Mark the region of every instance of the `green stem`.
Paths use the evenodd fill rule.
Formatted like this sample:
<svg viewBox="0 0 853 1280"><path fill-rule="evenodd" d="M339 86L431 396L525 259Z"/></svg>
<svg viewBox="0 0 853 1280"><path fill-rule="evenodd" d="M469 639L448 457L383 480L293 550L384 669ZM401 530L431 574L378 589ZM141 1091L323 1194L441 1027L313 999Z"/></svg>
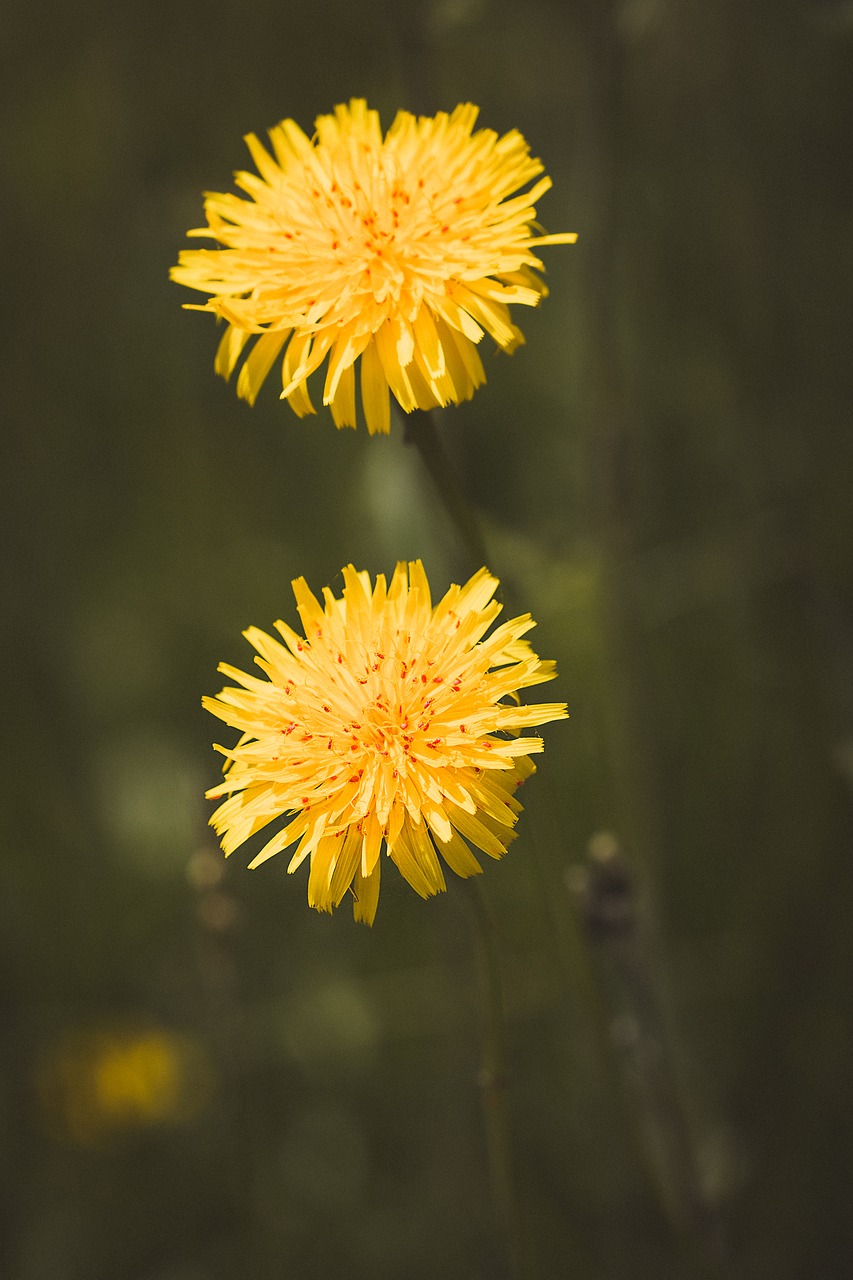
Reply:
<svg viewBox="0 0 853 1280"><path fill-rule="evenodd" d="M670 1054L663 1013L641 920L634 877L613 835L601 833L592 840L586 874L579 886L584 921L590 938L608 953L618 981L627 1033L625 1051L630 1056L647 1128L655 1150L661 1191L677 1230L713 1272L725 1261L726 1251L721 1226L702 1184L693 1141Z"/></svg>
<svg viewBox="0 0 853 1280"><path fill-rule="evenodd" d="M489 565L490 560L478 520L463 494L454 469L445 450L431 413L425 410L415 410L405 416L405 441L417 449L436 488L470 562L471 572Z"/></svg>
<svg viewBox="0 0 853 1280"><path fill-rule="evenodd" d="M577 909L584 904L589 881L587 871L574 863L567 869L545 851L562 848L564 837L557 820L558 807L553 782L545 775L537 779L537 787L546 789L545 801L527 814L527 838L533 849L536 870L541 878L543 901L550 913L556 949L556 960L571 1000L580 1007L594 1057L594 1070L597 1080L607 1091L607 1105L616 1115L627 1140L630 1154L639 1176L655 1189L654 1205L660 1209L662 1223L668 1222L666 1211L657 1192L656 1174L642 1127L642 1118L629 1100L623 1085L621 1064L616 1061L611 1035L612 1011L604 997L602 979L590 941L586 912ZM567 889L574 901L570 910L566 899Z"/></svg>
<svg viewBox="0 0 853 1280"><path fill-rule="evenodd" d="M508 1080L506 1063L504 1006L499 960L496 947L494 922L478 881L472 877L463 882L473 925L479 972L482 1007L482 1055L479 1076L493 1200L505 1241L509 1275L520 1279L523 1274L521 1223L511 1144L508 1108Z"/></svg>

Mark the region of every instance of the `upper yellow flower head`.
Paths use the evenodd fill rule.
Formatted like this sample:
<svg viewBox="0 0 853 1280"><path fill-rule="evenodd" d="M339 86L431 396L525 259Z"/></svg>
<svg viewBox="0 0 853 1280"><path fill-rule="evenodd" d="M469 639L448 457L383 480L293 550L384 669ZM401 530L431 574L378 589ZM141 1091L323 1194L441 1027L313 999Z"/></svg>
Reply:
<svg viewBox="0 0 853 1280"><path fill-rule="evenodd" d="M389 388L405 411L465 401L486 378L476 347L487 331L504 351L512 351L524 338L510 318L509 304L536 305L547 289L534 271L543 267L533 250L542 245L574 242L575 234L535 235L535 203L552 184L545 176L521 196L512 194L543 172L520 132L473 131L479 109L468 103L429 119L400 111L383 141L378 115L360 99L317 119L315 138L309 139L290 118L271 129L272 156L253 134L245 139L260 175L238 171L234 181L250 198L214 193L206 195L207 226L188 233L216 240L223 248L182 251L171 278L212 297L196 309L211 311L229 322L216 355L215 371L229 378L250 338L259 334L237 377L237 393L252 404L275 359L283 352L283 394L299 417L315 411L305 382L329 356L323 397L339 427L356 425L355 363L361 357L361 398L370 433L389 431Z"/></svg>
<svg viewBox="0 0 853 1280"><path fill-rule="evenodd" d="M268 679L249 676L223 663L218 669L240 684L203 701L205 707L243 735L233 749L216 746L226 757L225 781L207 793L209 798L228 796L211 818L227 855L272 821L288 814L289 819L249 864L254 867L298 841L288 869L291 873L310 855L309 905L330 912L351 889L356 919L372 924L377 909L382 846L414 889L424 898L446 888L439 856L462 878L482 870L469 845L499 859L507 849L521 807L513 791L534 769L530 754L543 750L542 738L517 736L522 729L566 717L566 704L520 705L515 691L554 678L554 663L541 661L522 636L535 625L528 614L504 623L483 639L502 607L492 599L498 582L483 568L463 587L453 586L434 608L422 563L398 564L390 583L346 567L342 599L324 588L322 606L301 578L292 583L306 638L279 621L275 625L285 645L253 627L245 632Z"/></svg>

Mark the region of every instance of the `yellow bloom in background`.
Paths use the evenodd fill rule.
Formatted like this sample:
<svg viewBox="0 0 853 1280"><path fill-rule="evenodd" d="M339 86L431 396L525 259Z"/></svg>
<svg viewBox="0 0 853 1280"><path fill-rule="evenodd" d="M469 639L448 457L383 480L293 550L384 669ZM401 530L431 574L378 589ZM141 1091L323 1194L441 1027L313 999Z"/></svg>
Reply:
<svg viewBox="0 0 853 1280"><path fill-rule="evenodd" d="M37 1066L36 1083L43 1118L55 1136L84 1145L96 1145L124 1132L148 1127L178 1125L192 1119L210 1100L215 1084L212 1067L199 1041L183 1033L156 1027L103 1028L70 1030L45 1052Z"/></svg>
<svg viewBox="0 0 853 1280"><path fill-rule="evenodd" d="M389 389L406 412L466 401L486 378L476 346L487 332L509 353L524 339L510 318L510 304L536 305L547 290L535 272L544 268L535 252L542 245L574 242L575 234L535 234L535 203L552 185L545 176L524 194L513 194L544 171L519 132L473 131L479 110L469 103L429 118L399 112L383 140L378 114L358 98L317 119L312 140L289 118L270 130L271 155L254 134L245 138L259 174L237 172L234 182L249 198L210 192L206 198L207 226L188 233L217 241L222 248L182 251L171 278L212 297L196 309L211 311L228 322L216 356L215 370L228 379L254 337L237 379L237 394L253 403L275 360L282 355L283 396L300 417L315 411L306 386L309 376L329 357L323 395L338 427L356 425L356 363L360 357L361 399L369 432L389 431Z"/></svg>
<svg viewBox="0 0 853 1280"><path fill-rule="evenodd" d="M210 818L227 855L276 818L288 818L250 863L253 868L295 843L290 872L310 857L308 904L329 912L351 891L356 919L372 924L377 907L383 846L411 886L424 898L446 888L441 860L463 878L482 871L471 846L497 859L507 850L521 807L513 792L535 770L530 756L544 748L540 737L520 737L520 730L566 717L565 703L520 705L516 691L555 678L555 664L539 659L523 636L535 625L528 614L504 623L485 636L502 607L492 599L498 582L483 568L463 587L453 585L434 608L423 565L399 563L390 582L346 567L342 599L324 588L322 606L302 578L292 583L306 637L302 638L281 621L274 624L284 644L253 627L244 633L260 656L254 659L268 678L253 677L222 663L219 670L239 684L203 701L205 708L243 734L234 748L216 747L226 758L225 781L207 793L209 798L228 797Z"/></svg>

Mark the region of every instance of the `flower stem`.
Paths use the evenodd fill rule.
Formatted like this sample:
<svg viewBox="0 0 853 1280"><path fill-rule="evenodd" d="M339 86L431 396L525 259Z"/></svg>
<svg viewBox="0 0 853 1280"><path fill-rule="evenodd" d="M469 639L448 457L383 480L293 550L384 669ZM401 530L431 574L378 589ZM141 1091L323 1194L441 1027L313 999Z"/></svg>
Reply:
<svg viewBox="0 0 853 1280"><path fill-rule="evenodd" d="M659 1189L676 1229L702 1260L715 1270L727 1259L722 1226L702 1184L694 1144L672 1062L661 1004L640 916L636 884L627 861L612 834L601 833L590 843L590 855L585 875L576 881L588 937L607 953L621 991L622 1014L618 1021L625 1054L629 1059L637 1090L637 1103L655 1152Z"/></svg>
<svg viewBox="0 0 853 1280"><path fill-rule="evenodd" d="M514 1171L507 1100L508 1082L506 1063L504 1007L499 961L495 941L495 927L493 918L479 884L475 877L463 881L465 894L472 920L480 979L482 1010L482 1054L479 1075L493 1202L502 1231L506 1250L508 1274L516 1280L524 1274L519 1200Z"/></svg>
<svg viewBox="0 0 853 1280"><path fill-rule="evenodd" d="M439 435L432 414L425 410L415 410L405 416L405 442L416 447L433 481L470 562L470 567L473 572L489 564L489 557L478 520L465 498L452 465Z"/></svg>

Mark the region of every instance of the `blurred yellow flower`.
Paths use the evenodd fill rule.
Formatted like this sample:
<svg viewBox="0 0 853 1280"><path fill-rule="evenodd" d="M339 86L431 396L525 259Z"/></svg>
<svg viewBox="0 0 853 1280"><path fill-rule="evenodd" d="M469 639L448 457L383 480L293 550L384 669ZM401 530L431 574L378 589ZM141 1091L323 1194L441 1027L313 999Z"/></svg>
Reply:
<svg viewBox="0 0 853 1280"><path fill-rule="evenodd" d="M544 268L534 251L543 245L573 243L575 234L536 235L535 203L552 185L546 176L521 195L512 195L544 171L519 132L473 131L479 109L468 103L429 119L400 111L383 140L377 112L355 99L318 118L312 140L289 118L270 130L272 156L253 134L245 138L259 174L237 172L235 182L250 198L210 192L206 197L207 226L188 233L217 241L222 248L184 250L171 274L175 281L212 296L194 309L212 311L229 323L216 354L215 371L229 378L251 338L257 338L238 375L237 393L252 404L275 360L282 354L283 395L300 417L315 411L306 386L309 375L329 357L323 397L339 427L356 425L355 363L360 356L361 399L369 432L389 431L389 387L405 412L465 401L486 378L476 346L487 331L502 349L512 351L524 338L510 318L510 304L536 305L547 290L535 272Z"/></svg>
<svg viewBox="0 0 853 1280"><path fill-rule="evenodd" d="M180 1124L193 1117L208 1102L213 1086L211 1067L199 1043L189 1036L161 1028L77 1030L69 1033L45 1055L39 1066L37 1082L43 1115L56 1135L85 1145L98 1143L122 1132L146 1127Z"/></svg>
<svg viewBox="0 0 853 1280"><path fill-rule="evenodd" d="M540 660L522 636L535 625L528 614L506 622L485 636L502 607L492 599L498 582L483 568L463 587L453 585L434 608L423 565L399 563L389 584L351 567L344 569L342 599L324 589L322 606L302 578L292 583L306 638L279 621L274 624L285 645L254 627L243 633L260 655L255 660L268 679L250 676L224 663L218 669L239 684L203 701L205 708L243 734L234 748L216 747L226 758L225 781L207 793L209 798L228 797L210 818L228 855L277 817L289 818L251 862L252 868L299 841L288 868L291 873L310 856L308 902L319 910L331 911L350 889L356 919L372 924L377 907L383 846L407 881L424 898L446 888L439 856L463 878L481 872L470 845L497 859L507 850L521 807L513 792L535 770L530 755L543 749L541 737L519 737L520 730L566 717L565 703L519 704L517 690L553 679L555 664Z"/></svg>

